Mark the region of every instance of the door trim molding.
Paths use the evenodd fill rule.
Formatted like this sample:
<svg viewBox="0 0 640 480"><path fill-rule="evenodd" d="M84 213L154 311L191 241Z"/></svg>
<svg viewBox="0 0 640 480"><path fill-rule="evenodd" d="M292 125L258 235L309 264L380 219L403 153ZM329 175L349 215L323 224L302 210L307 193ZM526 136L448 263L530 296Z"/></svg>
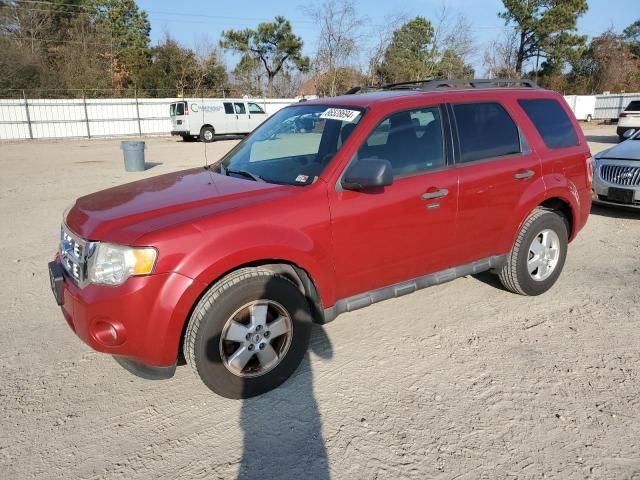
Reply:
<svg viewBox="0 0 640 480"><path fill-rule="evenodd" d="M501 267L508 256L504 255L492 256L466 264L454 267L406 281L359 294L337 301L334 306L324 309L324 323L329 323L342 313L349 312L366 307L378 302L398 297L432 286L440 284L465 276Z"/></svg>

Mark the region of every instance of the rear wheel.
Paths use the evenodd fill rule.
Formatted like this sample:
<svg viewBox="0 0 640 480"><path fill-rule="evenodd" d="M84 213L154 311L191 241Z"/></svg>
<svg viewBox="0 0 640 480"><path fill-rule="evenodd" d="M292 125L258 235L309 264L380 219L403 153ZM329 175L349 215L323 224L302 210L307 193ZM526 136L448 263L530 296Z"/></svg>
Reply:
<svg viewBox="0 0 640 480"><path fill-rule="evenodd" d="M201 129L200 136L203 142L208 143L215 141L215 132L213 128L214 127L206 126Z"/></svg>
<svg viewBox="0 0 640 480"><path fill-rule="evenodd" d="M184 352L187 361L202 380L213 392L228 398L247 398L262 394L280 385L296 370L307 350L312 324L312 316L308 302L297 286L285 277L260 268L247 268L233 272L212 286L197 305L190 319L184 342Z"/></svg>
<svg viewBox="0 0 640 480"><path fill-rule="evenodd" d="M557 280L562 270L566 257L568 241L568 229L566 219L556 212L538 207L530 215L524 223L516 239L514 246L500 272L499 277L504 287L515 293L532 296L541 294L550 289Z"/></svg>

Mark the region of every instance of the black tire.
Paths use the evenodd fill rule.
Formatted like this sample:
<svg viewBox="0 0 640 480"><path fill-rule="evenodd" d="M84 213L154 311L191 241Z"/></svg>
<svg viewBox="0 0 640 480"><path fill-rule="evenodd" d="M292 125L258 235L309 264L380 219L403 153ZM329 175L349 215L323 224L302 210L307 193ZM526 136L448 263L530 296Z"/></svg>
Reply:
<svg viewBox="0 0 640 480"><path fill-rule="evenodd" d="M208 143L214 142L215 140L215 132L214 128L209 126L206 126L201 128L200 134L200 138L203 142Z"/></svg>
<svg viewBox="0 0 640 480"><path fill-rule="evenodd" d="M531 213L522 226L513 247L499 273L500 281L506 289L518 294L530 296L540 295L548 290L554 285L561 273L566 259L568 240L568 226L566 218L555 211L542 208L537 208ZM527 266L529 255L529 248L536 237L545 229L553 230L557 234L560 244L560 250L557 264L549 277L543 280L535 280L529 273Z"/></svg>
<svg viewBox="0 0 640 480"><path fill-rule="evenodd" d="M619 135L618 138L619 136L619 142L623 142L625 139L623 135Z"/></svg>
<svg viewBox="0 0 640 480"><path fill-rule="evenodd" d="M193 311L186 332L184 342L184 355L188 363L205 384L214 392L224 397L237 399L248 398L268 392L285 382L297 368L303 359L308 347L312 323L312 314L308 301L295 284L284 276L259 268L245 268L233 272L217 282L206 292ZM239 308L254 300L270 300L278 303L286 310L292 321L291 343L279 364L260 376L243 378L231 372L223 362L220 345L220 339L226 323Z"/></svg>

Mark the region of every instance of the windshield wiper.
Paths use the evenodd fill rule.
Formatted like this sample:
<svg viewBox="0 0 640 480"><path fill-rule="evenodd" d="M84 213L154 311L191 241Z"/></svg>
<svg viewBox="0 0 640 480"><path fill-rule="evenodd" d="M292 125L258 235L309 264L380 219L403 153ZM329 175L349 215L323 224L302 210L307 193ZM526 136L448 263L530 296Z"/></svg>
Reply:
<svg viewBox="0 0 640 480"><path fill-rule="evenodd" d="M228 169L222 164L220 164L220 172L225 175L233 174L240 175L253 180L257 182L265 182L265 180L261 177L248 171L242 170Z"/></svg>

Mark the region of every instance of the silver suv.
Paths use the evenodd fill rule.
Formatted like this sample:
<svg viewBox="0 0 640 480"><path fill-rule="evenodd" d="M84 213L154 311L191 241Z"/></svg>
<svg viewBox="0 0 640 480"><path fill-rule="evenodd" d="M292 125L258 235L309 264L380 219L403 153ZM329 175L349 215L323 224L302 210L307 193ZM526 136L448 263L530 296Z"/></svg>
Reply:
<svg viewBox="0 0 640 480"><path fill-rule="evenodd" d="M619 144L595 155L595 164L593 188L593 202L599 204L630 207L640 209L640 131L628 130L625 135L626 140Z"/></svg>

